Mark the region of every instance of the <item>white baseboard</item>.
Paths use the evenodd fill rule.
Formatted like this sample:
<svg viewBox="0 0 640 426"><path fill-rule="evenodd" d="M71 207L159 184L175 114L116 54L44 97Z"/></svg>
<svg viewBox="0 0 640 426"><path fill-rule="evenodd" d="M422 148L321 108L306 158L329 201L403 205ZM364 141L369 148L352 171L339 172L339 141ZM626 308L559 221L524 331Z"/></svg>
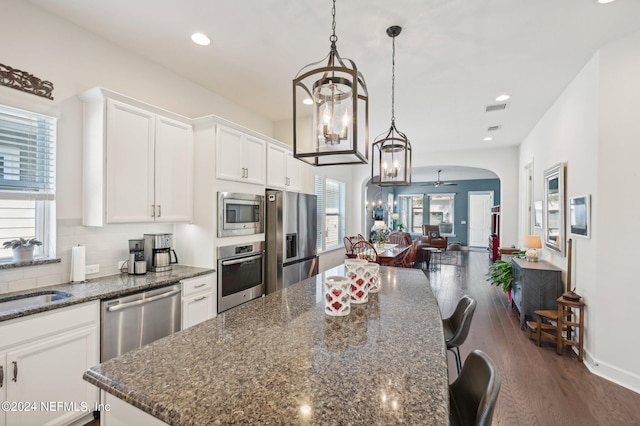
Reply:
<svg viewBox="0 0 640 426"><path fill-rule="evenodd" d="M599 361L593 358L590 353L585 350L584 355L584 364L592 373L612 382L640 394L640 376L607 363Z"/></svg>

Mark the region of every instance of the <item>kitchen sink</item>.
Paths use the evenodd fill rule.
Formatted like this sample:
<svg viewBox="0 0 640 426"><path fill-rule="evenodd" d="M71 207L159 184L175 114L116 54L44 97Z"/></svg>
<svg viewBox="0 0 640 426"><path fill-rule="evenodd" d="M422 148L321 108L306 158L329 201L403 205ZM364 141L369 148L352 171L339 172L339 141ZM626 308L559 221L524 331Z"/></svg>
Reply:
<svg viewBox="0 0 640 426"><path fill-rule="evenodd" d="M65 299L72 296L71 294L59 291L38 291L16 296L12 296L0 298L0 312L2 312L29 307L41 305L54 301Z"/></svg>

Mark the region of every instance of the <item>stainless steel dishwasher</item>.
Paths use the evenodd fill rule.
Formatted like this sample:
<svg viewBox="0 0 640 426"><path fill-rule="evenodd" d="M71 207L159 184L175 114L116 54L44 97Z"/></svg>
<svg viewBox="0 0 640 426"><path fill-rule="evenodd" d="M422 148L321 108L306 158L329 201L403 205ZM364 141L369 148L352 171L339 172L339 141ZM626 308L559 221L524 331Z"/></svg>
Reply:
<svg viewBox="0 0 640 426"><path fill-rule="evenodd" d="M117 299L105 300L101 301L101 363L107 360L171 334L180 330L181 324L181 284L177 284L125 296Z"/></svg>

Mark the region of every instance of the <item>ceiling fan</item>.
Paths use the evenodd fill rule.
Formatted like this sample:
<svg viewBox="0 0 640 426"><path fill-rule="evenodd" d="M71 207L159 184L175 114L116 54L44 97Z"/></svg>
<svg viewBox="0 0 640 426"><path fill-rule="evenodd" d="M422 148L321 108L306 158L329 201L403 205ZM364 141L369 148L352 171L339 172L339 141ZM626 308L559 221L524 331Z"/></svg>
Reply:
<svg viewBox="0 0 640 426"><path fill-rule="evenodd" d="M440 180L440 173L443 171L438 169L437 174L437 180L433 182L428 182L421 185L424 186L432 186L436 187L445 186L457 186L457 183L453 182L445 182Z"/></svg>

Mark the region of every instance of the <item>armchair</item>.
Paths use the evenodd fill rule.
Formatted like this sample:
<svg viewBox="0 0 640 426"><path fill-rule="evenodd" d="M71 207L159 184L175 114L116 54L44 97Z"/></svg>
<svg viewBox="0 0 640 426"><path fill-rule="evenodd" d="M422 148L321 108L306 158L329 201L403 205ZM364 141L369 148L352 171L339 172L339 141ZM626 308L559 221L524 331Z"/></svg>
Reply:
<svg viewBox="0 0 640 426"><path fill-rule="evenodd" d="M446 251L448 244L448 237L440 235L439 227L436 225L422 225L423 235L423 242L432 247L441 249Z"/></svg>

